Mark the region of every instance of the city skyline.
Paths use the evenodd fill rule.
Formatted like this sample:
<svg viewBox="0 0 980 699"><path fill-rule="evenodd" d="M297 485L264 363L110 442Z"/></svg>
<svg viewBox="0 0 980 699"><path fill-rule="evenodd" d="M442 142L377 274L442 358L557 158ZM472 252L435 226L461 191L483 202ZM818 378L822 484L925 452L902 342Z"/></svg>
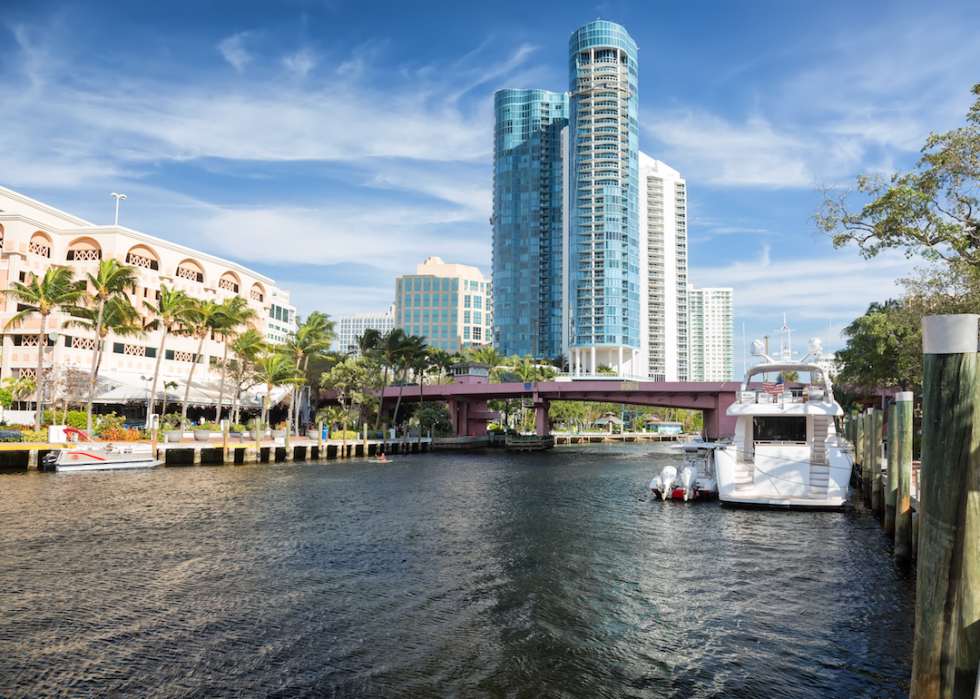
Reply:
<svg viewBox="0 0 980 699"><path fill-rule="evenodd" d="M807 219L818 202L815 183L847 181L856 173L910 169L928 133L962 125L980 56L971 36L980 8L946 1L927 16L913 3L892 3L888 15L843 3L773 12L770 6L654 9L636 5L570 3L560 13L534 7L430 5L423 12L391 3L378 12L317 3L145 7L84 1L76 3L12 3L4 7L0 103L9 117L0 144L5 155L0 184L99 224L111 224L116 203L109 192L126 193L118 223L248 265L289 287L302 316L319 309L335 317L389 307L392 279L410 273L419 251L490 272L494 90L502 88L564 90L568 80L562 60L570 33L598 16L624 26L640 47L640 138L644 152L682 172L689 190L689 279L694 286L735 288L735 366L741 374L741 346L781 326L784 311L800 347L814 334L832 351L841 345L839 330L869 305L898 294L893 282L920 263L895 253L865 263L854 250L834 251L827 239L812 236Z"/></svg>

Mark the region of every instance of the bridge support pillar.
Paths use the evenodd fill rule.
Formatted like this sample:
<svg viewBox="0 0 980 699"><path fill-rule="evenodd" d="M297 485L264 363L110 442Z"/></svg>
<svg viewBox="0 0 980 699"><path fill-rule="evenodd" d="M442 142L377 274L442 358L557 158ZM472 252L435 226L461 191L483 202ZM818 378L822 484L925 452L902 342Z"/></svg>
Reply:
<svg viewBox="0 0 980 699"><path fill-rule="evenodd" d="M717 399L717 407L712 409L703 409L703 427L706 439L710 441L734 436L737 418L726 414L727 408L736 401L736 394L720 393Z"/></svg>
<svg viewBox="0 0 980 699"><path fill-rule="evenodd" d="M535 403L536 421L536 435L540 437L548 436L549 432L549 413L550 403L543 399Z"/></svg>

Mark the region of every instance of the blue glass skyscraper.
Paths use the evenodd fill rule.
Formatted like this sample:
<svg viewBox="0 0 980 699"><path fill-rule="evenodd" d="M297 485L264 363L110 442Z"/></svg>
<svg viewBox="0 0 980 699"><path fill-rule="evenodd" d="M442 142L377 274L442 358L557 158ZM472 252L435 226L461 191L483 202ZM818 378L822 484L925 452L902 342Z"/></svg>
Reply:
<svg viewBox="0 0 980 699"><path fill-rule="evenodd" d="M569 184L569 306L570 310L569 347L572 363L594 372L598 362L623 369L625 364L631 364L640 348L639 209L638 186L638 97L636 44L622 26L604 20L588 23L573 34L569 43L569 74L570 108L568 180Z"/></svg>
<svg viewBox="0 0 980 699"><path fill-rule="evenodd" d="M562 209L562 164L560 150L561 131L568 123L568 95L540 90L505 89L495 92L494 199L493 279L495 287L501 290L494 298L494 346L505 355L555 357L562 352Z"/></svg>
<svg viewBox="0 0 980 699"><path fill-rule="evenodd" d="M599 364L607 364L625 376L647 372L640 356L640 272L637 97L637 47L625 29L615 23L598 20L582 27L571 36L569 47L569 93L560 94L539 90L500 89L495 95L494 234L493 264L495 345L501 353L553 357L564 352L576 373L595 373Z"/></svg>

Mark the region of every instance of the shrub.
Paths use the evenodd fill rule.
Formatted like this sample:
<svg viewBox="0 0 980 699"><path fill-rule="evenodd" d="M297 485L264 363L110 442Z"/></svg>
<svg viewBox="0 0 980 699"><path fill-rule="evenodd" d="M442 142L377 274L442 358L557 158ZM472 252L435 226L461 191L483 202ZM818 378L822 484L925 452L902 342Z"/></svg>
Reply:
<svg viewBox="0 0 980 699"><path fill-rule="evenodd" d="M67 415L66 422L67 426L80 430L85 430L87 427L87 413L84 411L69 411ZM64 413L57 411L57 415L52 416L52 410L45 410L43 419L44 425L49 425L54 424L53 420L56 416L59 421L64 418Z"/></svg>
<svg viewBox="0 0 980 699"><path fill-rule="evenodd" d="M246 427L242 425L238 424L231 424L229 428L230 432L236 433L240 433L246 431Z"/></svg>
<svg viewBox="0 0 980 699"><path fill-rule="evenodd" d="M21 441L29 443L42 442L47 442L47 430L23 430L21 433Z"/></svg>
<svg viewBox="0 0 980 699"><path fill-rule="evenodd" d="M330 438L333 439L344 439L344 431L337 430L331 433ZM346 438L349 440L356 439L360 436L357 431L347 430L346 433Z"/></svg>

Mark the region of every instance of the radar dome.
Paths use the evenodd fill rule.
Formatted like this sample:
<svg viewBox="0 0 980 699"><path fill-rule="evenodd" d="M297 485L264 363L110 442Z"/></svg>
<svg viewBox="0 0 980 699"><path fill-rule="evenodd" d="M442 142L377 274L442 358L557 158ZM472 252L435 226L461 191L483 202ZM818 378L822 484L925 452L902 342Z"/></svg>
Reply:
<svg viewBox="0 0 980 699"><path fill-rule="evenodd" d="M754 340L751 344L751 349L750 349L752 356L763 356L765 349L765 343L761 340Z"/></svg>
<svg viewBox="0 0 980 699"><path fill-rule="evenodd" d="M818 338L814 337L809 340L807 347L809 353L817 355L821 353L823 348L822 341Z"/></svg>

